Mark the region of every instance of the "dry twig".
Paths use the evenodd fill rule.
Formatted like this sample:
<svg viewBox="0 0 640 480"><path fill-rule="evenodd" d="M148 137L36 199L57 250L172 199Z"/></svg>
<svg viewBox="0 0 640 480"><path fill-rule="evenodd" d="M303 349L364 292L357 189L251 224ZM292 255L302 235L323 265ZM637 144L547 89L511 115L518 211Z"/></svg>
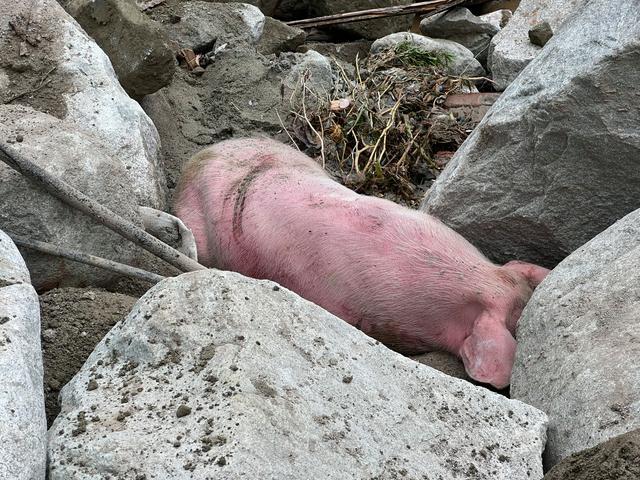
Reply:
<svg viewBox="0 0 640 480"><path fill-rule="evenodd" d="M51 194L65 203L89 215L97 221L141 247L182 271L186 272L207 269L197 262L154 237L136 225L100 204L68 184L52 175L42 168L29 160L5 143L0 141L0 160L23 175L33 180Z"/></svg>
<svg viewBox="0 0 640 480"><path fill-rule="evenodd" d="M468 0L432 0L412 4L378 8L332 15L288 22L288 25L300 28L311 28L370 20L402 15L415 14L426 16L434 15L443 11L462 4Z"/></svg>
<svg viewBox="0 0 640 480"><path fill-rule="evenodd" d="M93 266L120 274L135 279L155 284L163 280L166 277L131 266L92 255L67 249L45 242L30 240L14 235L9 235L16 245L51 255L68 259L77 262Z"/></svg>

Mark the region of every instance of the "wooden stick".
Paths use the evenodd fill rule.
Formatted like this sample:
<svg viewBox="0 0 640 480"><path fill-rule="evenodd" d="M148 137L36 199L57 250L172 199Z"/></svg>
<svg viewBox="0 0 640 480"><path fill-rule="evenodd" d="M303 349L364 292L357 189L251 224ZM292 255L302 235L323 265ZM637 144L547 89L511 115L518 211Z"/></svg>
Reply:
<svg viewBox="0 0 640 480"><path fill-rule="evenodd" d="M118 273L134 279L141 280L154 284L161 281L166 277L134 267L92 255L63 248L49 243L32 240L28 240L11 234L10 236L16 245L51 255L68 259L77 262L93 266Z"/></svg>
<svg viewBox="0 0 640 480"><path fill-rule="evenodd" d="M309 28L370 20L410 14L422 14L428 16L434 15L448 9L466 2L468 0L432 0L405 5L402 5L351 12L288 22L287 25L302 28Z"/></svg>
<svg viewBox="0 0 640 480"><path fill-rule="evenodd" d="M184 272L203 270L207 268L154 237L141 228L93 200L65 182L52 175L20 154L13 148L0 141L0 160L23 175L35 181L47 191L65 203L93 217L95 220Z"/></svg>

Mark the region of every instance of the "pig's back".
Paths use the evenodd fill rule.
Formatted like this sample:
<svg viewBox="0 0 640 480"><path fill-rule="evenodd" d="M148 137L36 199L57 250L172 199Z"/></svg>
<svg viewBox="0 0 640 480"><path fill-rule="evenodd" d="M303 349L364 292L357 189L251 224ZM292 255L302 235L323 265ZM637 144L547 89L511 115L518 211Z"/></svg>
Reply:
<svg viewBox="0 0 640 480"><path fill-rule="evenodd" d="M353 323L367 307L368 295L388 297L393 302L395 296L406 295L408 290L420 291L441 268L474 263L483 258L470 244L435 219L385 200L359 195L330 179L318 165L300 152L272 141L236 140L219 144L205 151L205 158L195 159L200 171L180 189L175 212L194 231L201 261L206 265L239 272L248 276L273 280ZM459 252L472 252L466 260Z"/></svg>

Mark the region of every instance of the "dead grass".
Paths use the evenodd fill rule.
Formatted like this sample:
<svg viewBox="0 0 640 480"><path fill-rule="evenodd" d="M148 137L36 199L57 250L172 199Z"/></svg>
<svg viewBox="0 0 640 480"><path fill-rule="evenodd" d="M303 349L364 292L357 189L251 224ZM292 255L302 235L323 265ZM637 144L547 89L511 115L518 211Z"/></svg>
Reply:
<svg viewBox="0 0 640 480"><path fill-rule="evenodd" d="M289 120L288 133L302 149L321 158L323 166L339 176L346 185L361 193L393 195L406 203L415 205L428 185L438 174L442 167L434 159L434 153L444 150L455 151L468 135L471 126L458 121L441 107L447 95L468 90L474 79L449 76L442 71L451 60L449 55L425 51L406 41L391 50L356 61L354 72L349 72L335 63L340 79L334 93L323 98L306 86L303 78Z"/></svg>

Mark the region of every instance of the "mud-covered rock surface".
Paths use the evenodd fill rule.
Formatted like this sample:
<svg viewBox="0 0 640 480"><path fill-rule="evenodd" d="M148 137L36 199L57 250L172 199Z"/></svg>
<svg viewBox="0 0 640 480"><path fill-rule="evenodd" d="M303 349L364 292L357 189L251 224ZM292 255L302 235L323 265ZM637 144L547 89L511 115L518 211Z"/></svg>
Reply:
<svg viewBox="0 0 640 480"><path fill-rule="evenodd" d="M41 332L44 363L44 382L47 422L50 427L59 411L58 395L61 389L80 369L95 347L115 324L126 317L137 299L129 296L96 289L63 288L52 290L40 296L41 320Z"/></svg>
<svg viewBox="0 0 640 480"><path fill-rule="evenodd" d="M403 477L481 480L541 478L540 455L544 444L546 416L538 410L441 373L396 354L338 318L272 282L249 279L236 273L209 271L186 274L160 283L137 302L128 317L109 332L74 379L62 390L62 410L49 432L50 480L103 478L108 474L118 478L224 479L248 477L288 479L311 478L335 479L356 478L397 479Z"/></svg>
<svg viewBox="0 0 640 480"><path fill-rule="evenodd" d="M613 438L592 448L573 454L562 461L553 468L545 475L544 480L635 480L640 478L640 430L634 430L625 434Z"/></svg>

